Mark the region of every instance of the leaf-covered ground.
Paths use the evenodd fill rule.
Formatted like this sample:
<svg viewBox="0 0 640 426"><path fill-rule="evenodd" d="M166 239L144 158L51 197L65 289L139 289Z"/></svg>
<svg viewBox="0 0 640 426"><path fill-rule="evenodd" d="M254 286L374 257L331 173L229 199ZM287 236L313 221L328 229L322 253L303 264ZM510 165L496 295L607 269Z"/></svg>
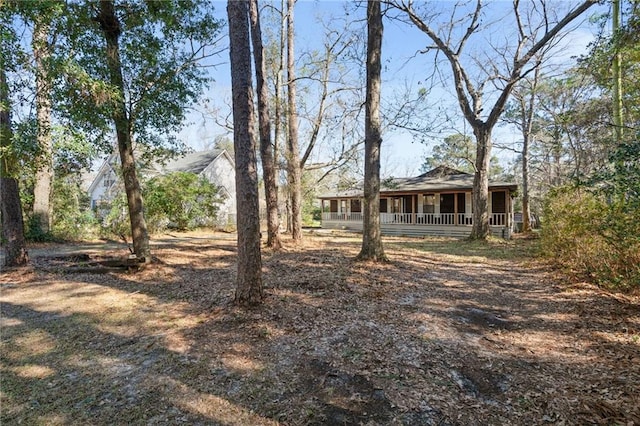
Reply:
<svg viewBox="0 0 640 426"><path fill-rule="evenodd" d="M3 271L0 277L2 309L0 358L1 378L1 424L86 425L136 424L241 425L295 425L318 424L377 425L640 424L640 296L607 293L586 284L567 284L531 255L535 242L524 240L483 244L441 239L384 239L390 264L355 263L360 241L358 234L309 234L301 246L263 255L266 298L263 307L247 311L233 306L236 246L234 234L155 239L154 252L160 262L140 273L89 271L101 258L126 255L126 248L109 245L45 246L31 250L31 267Z"/></svg>

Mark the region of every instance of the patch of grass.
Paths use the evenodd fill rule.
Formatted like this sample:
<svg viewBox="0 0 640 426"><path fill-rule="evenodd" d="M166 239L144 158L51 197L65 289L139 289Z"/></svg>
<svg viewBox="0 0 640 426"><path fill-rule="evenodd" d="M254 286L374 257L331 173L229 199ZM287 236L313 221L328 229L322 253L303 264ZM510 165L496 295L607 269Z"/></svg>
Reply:
<svg viewBox="0 0 640 426"><path fill-rule="evenodd" d="M496 238L490 238L486 241L435 237L427 237L421 239L398 241L385 241L385 247L400 249L412 249L422 252L455 256L466 258L478 258L478 262L485 259L498 260L508 260L519 261L537 257L539 252L539 247L538 240L534 239L519 239L507 240Z"/></svg>

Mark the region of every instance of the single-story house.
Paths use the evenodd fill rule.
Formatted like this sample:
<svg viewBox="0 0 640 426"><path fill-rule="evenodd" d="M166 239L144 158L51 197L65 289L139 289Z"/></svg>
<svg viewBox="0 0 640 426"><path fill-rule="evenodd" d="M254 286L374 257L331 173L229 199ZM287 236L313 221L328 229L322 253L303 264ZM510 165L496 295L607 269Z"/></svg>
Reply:
<svg viewBox="0 0 640 426"><path fill-rule="evenodd" d="M229 224L235 224L236 210L235 167L234 161L230 154L224 149L213 149L211 150L188 153L169 161L165 164L156 164L138 173L149 177L174 172L189 172L204 177L219 188L220 194L224 199L218 213L218 223L223 226ZM119 192L123 190L121 183L121 175L117 170L119 166L119 155L115 153L108 157L98 170L88 189L92 208L96 209L109 204Z"/></svg>
<svg viewBox="0 0 640 426"><path fill-rule="evenodd" d="M466 237L470 234L473 220L472 192L474 176L445 166L441 166L416 177L383 180L380 192L380 214L381 230L383 234L417 236L434 235L460 237ZM319 197L322 205L322 228L333 229L362 230L363 224L362 212L363 192L360 188L336 192ZM509 239L513 229L513 198L518 188L515 183L490 180L489 185L489 223L493 235Z"/></svg>

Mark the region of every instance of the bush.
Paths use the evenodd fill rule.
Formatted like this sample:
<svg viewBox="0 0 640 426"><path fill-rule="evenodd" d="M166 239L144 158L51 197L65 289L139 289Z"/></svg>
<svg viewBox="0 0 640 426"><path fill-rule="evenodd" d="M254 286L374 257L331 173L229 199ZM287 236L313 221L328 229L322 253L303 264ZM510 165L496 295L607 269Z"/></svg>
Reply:
<svg viewBox="0 0 640 426"><path fill-rule="evenodd" d="M545 202L541 243L544 253L559 264L566 267L574 273L587 276L598 284L610 287L625 289L640 285L640 209L636 206L630 205L622 199L618 200L608 199L604 196L575 187L562 187L551 192Z"/></svg>
<svg viewBox="0 0 640 426"><path fill-rule="evenodd" d="M218 195L218 188L203 177L187 172L175 172L153 178L146 182L143 186L144 213L148 231L152 233L169 228L184 230L200 227L215 226L220 203L224 200ZM97 209L107 212L102 214L101 227L101 232L104 237L113 236L120 238L131 238L131 229L126 197L123 188L120 195L112 200L109 206Z"/></svg>
<svg viewBox="0 0 640 426"><path fill-rule="evenodd" d="M42 229L42 225L38 217L32 215L27 218L25 226L24 235L25 239L30 242L50 242L54 240L53 236L51 232L46 232Z"/></svg>
<svg viewBox="0 0 640 426"><path fill-rule="evenodd" d="M175 172L169 174L156 177L148 181L144 189L145 213L149 229L153 231L162 229L168 226L183 230L206 226L215 226L219 207L222 201L217 187L203 177L187 172Z"/></svg>
<svg viewBox="0 0 640 426"><path fill-rule="evenodd" d="M88 196L80 187L80 183L69 178L62 178L54 180L53 197L53 212L51 233L54 239L69 240L82 240L94 238L96 235L96 228L97 222L95 217L89 206L89 200Z"/></svg>
<svg viewBox="0 0 640 426"><path fill-rule="evenodd" d="M123 192L111 201L109 205L101 205L98 207L98 211L102 212L106 211L106 214L100 214L101 220L100 233L102 237L111 237L115 236L119 239L124 238L131 237L131 229L126 196Z"/></svg>

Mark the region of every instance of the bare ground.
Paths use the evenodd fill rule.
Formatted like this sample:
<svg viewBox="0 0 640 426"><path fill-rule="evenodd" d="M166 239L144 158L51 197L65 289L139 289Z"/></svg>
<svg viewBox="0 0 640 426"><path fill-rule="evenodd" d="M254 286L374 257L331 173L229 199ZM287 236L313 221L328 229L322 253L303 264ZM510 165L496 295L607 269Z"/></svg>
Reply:
<svg viewBox="0 0 640 426"><path fill-rule="evenodd" d="M246 311L233 306L236 246L234 235L217 234L198 238L166 238L156 241L155 252L159 263L139 273L90 271L102 258L126 255L125 248L107 245L55 246L32 248L32 267L3 271L0 277L2 303L0 361L2 371L0 424L83 424L296 425L319 424L344 425L466 425L601 424L640 425L640 296L611 294L584 283L566 284L559 275L531 256L533 243L525 240L484 244L454 241L392 238L384 240L390 264L355 263L360 241L356 234L308 235L302 246L263 255L266 298L263 307Z"/></svg>

